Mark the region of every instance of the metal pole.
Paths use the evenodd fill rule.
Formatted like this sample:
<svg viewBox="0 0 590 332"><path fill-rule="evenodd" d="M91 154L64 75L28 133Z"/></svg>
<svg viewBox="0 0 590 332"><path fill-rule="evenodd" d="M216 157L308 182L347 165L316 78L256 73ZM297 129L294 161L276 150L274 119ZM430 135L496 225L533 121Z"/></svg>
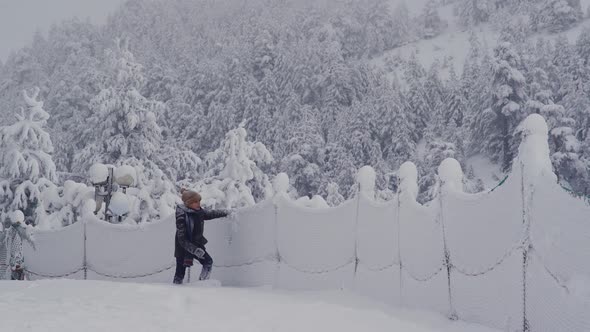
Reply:
<svg viewBox="0 0 590 332"><path fill-rule="evenodd" d="M444 220L443 208L442 189L442 184L439 189L439 199L440 209L439 216L442 229L443 242L444 250L444 256L447 273L448 288L449 310L449 318L452 320L457 320L458 318L457 314L454 309L452 298L451 271L452 267L451 258L451 254L447 244Z"/></svg>
<svg viewBox="0 0 590 332"><path fill-rule="evenodd" d="M106 183L107 189L107 195L105 198L105 220L109 222L111 222L111 216L109 212L109 207L112 194L113 184L113 175L114 169L111 167L108 168L108 172L107 185Z"/></svg>
<svg viewBox="0 0 590 332"><path fill-rule="evenodd" d="M84 240L83 245L83 266L84 276L84 280L87 280L87 271L88 273L87 264L87 225L86 220L83 220L83 236Z"/></svg>

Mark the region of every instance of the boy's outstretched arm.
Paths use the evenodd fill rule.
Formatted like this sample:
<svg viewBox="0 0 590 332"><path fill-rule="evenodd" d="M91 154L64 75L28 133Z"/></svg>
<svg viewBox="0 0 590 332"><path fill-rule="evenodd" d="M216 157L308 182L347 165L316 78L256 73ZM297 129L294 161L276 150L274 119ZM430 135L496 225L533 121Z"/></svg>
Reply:
<svg viewBox="0 0 590 332"><path fill-rule="evenodd" d="M228 212L227 211L219 210L209 210L211 211L204 210L204 220L209 220L214 219L227 217L228 216Z"/></svg>

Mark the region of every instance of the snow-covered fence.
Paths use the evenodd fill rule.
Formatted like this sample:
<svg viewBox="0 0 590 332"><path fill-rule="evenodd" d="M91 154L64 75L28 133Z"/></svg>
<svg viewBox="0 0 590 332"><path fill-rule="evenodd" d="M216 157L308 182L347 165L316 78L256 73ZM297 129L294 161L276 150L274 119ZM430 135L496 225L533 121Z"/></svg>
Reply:
<svg viewBox="0 0 590 332"><path fill-rule="evenodd" d="M208 222L205 234L211 241L208 247L215 261L214 277L227 285L238 286L270 285L288 289L349 289L393 304L438 311L452 318L475 322L510 331L590 331L590 206L583 201L573 198L558 185L550 165L546 126L541 116L533 115L523 123L525 135L512 172L506 181L492 192L469 194L462 192L462 172L456 160L446 159L439 168L440 192L436 199L424 206L416 202L417 172L413 163L405 163L400 170L400 190L392 201L378 204L371 196L372 184L363 179L358 197L334 208L319 209L305 208L294 203L284 193L284 185L277 186L276 198L241 211L236 218ZM171 282L173 271L174 219L170 218L152 224L137 226L115 226L91 218L58 231L36 233L37 252L25 245L26 263L32 277L67 277L97 279L124 279Z"/></svg>

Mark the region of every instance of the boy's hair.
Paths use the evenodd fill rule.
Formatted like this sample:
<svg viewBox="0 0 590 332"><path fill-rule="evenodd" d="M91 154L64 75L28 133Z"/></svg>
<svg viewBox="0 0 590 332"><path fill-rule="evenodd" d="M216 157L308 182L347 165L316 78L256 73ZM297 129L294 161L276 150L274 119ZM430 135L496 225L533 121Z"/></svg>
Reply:
<svg viewBox="0 0 590 332"><path fill-rule="evenodd" d="M200 203L201 201L201 196L199 193L183 188L180 191L182 200L186 207L194 203Z"/></svg>

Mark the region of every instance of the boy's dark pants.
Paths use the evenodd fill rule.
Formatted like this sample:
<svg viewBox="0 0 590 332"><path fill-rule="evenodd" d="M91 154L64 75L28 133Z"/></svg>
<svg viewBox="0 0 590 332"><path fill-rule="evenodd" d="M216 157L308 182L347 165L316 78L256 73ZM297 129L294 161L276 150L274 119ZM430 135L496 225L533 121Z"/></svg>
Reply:
<svg viewBox="0 0 590 332"><path fill-rule="evenodd" d="M185 257L176 257L176 270L174 280L176 281L180 281L184 280L186 269L184 263ZM200 247L205 251L203 258L200 258L193 256L193 258L198 260L203 267L203 273L206 269L210 272L213 262L212 258L209 254L204 247ZM205 274L201 273L201 277ZM208 278L208 272L207 275Z"/></svg>

